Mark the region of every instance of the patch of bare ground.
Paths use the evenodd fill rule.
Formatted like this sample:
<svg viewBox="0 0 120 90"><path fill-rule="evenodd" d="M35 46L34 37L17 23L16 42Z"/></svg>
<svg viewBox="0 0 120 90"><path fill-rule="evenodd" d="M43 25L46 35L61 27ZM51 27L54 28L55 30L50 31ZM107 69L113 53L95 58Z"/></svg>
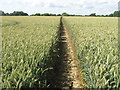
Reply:
<svg viewBox="0 0 120 90"><path fill-rule="evenodd" d="M51 79L50 78L51 87L57 88L68 89L79 88L83 88L83 90L85 86L83 85L86 83L84 83L82 74L80 68L78 68L79 66L78 67L78 62L76 54L73 52L75 52L74 45L71 39L70 38L68 30L66 29L63 23L62 17L61 16L60 22L59 37L59 41L57 46L58 48L58 52L59 56L58 57L54 57L54 63L55 61L53 71L52 70L51 75L49 75Z"/></svg>

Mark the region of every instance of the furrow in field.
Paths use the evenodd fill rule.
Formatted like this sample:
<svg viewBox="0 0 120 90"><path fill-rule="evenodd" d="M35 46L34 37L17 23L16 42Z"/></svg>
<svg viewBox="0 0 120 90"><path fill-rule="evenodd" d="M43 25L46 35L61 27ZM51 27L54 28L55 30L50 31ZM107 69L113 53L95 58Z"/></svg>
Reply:
<svg viewBox="0 0 120 90"><path fill-rule="evenodd" d="M69 33L68 32L64 25L63 20L62 22L62 18L61 17L60 23L59 38L58 46L59 48L59 52L58 50L59 56L57 62L55 64L54 71L55 75L54 79L52 83L54 87L59 88L82 88L84 87L83 83L84 84L82 75L78 69L78 66L77 57L74 52L74 46L71 40L70 39Z"/></svg>

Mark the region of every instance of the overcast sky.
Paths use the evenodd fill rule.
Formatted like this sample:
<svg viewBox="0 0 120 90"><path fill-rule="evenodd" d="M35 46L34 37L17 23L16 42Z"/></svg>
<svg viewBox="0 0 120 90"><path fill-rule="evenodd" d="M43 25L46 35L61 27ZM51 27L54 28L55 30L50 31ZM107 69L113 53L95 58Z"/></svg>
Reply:
<svg viewBox="0 0 120 90"><path fill-rule="evenodd" d="M118 10L118 1L120 0L0 0L0 10L4 11L5 12L10 12L8 13L15 11L23 11L29 14L36 13L57 13L55 14L66 12L72 14L80 14L82 15L94 13L101 14L109 14L115 11L116 10Z"/></svg>

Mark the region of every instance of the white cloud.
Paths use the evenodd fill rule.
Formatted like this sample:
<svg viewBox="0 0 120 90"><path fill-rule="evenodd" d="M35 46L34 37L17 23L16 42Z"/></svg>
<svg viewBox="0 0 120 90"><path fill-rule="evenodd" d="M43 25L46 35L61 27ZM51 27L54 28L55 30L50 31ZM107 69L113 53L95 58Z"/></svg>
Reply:
<svg viewBox="0 0 120 90"><path fill-rule="evenodd" d="M104 14L114 12L116 9L117 11L118 5L118 1L120 0L12 0L4 1L6 0L1 0L0 2L4 3L0 8L4 9L6 11L11 11L15 9L21 10L20 9L27 11L28 13L43 12L41 13L47 12L56 13L60 13L66 11L64 12L79 14L88 14L93 12ZM14 6L15 4L15 8L13 8Z"/></svg>
<svg viewBox="0 0 120 90"><path fill-rule="evenodd" d="M120 2L119 0L118 6L118 10L120 10Z"/></svg>

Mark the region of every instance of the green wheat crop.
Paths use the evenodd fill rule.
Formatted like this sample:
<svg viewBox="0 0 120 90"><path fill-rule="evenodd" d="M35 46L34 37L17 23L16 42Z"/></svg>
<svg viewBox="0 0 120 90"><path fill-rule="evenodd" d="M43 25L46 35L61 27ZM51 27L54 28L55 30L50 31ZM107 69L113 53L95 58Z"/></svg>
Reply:
<svg viewBox="0 0 120 90"><path fill-rule="evenodd" d="M118 25L117 18L105 18L83 17L79 18L79 17L66 17L65 16L64 21L68 28L70 33L71 33L71 37L75 44L79 61L81 63L82 61L83 65L83 71L84 79L87 84L87 87L92 88L118 88L120 84L120 80L118 68L119 61L118 54Z"/></svg>
<svg viewBox="0 0 120 90"><path fill-rule="evenodd" d="M51 67L46 67L49 62L50 62L51 58L51 57L49 54L50 49L57 39L56 36L58 31L59 21L59 17L29 17L21 17L17 16L19 17L3 17L2 32L3 41L2 46L2 64L3 62L2 69L2 75L3 87L6 88L14 88L33 87L47 87L46 84L46 79L44 73L44 72L50 68Z"/></svg>

